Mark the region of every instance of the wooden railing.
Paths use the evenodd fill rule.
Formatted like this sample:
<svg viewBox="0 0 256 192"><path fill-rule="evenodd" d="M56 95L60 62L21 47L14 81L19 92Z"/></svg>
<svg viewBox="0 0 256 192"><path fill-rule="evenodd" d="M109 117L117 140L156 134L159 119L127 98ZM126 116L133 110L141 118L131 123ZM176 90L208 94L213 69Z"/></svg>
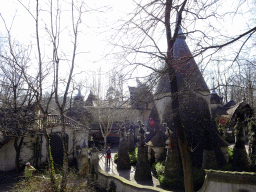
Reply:
<svg viewBox="0 0 256 192"><path fill-rule="evenodd" d="M66 126L71 127L73 129L86 129L86 127L80 123L71 118L70 118L66 116L64 118L64 122ZM60 115L48 115L47 117L47 121L49 126L56 126L61 125L61 122Z"/></svg>

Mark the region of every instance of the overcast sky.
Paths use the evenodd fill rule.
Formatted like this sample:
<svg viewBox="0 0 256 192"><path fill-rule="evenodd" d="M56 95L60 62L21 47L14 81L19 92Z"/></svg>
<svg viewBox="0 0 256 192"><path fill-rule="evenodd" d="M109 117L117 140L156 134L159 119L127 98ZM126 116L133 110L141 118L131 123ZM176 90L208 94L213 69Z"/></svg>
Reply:
<svg viewBox="0 0 256 192"><path fill-rule="evenodd" d="M113 65L115 61L111 61L104 56L112 51L110 50L107 41L111 35L113 35L112 29L116 27L116 21L125 17L125 15L133 10L134 6L131 0L96 0L98 1L93 0L89 1L85 1L86 5L84 10L86 11L82 19L81 32L79 35L79 43L78 52L82 54L77 55L77 64L75 73L80 73L82 79L90 79L87 83L90 87L94 75L98 72L100 68L102 73L107 72ZM33 18L23 6L16 0L0 0L0 12L5 21L8 28L12 26L11 30L12 38L21 43L29 45L30 44L35 45L35 22ZM67 3L62 3L61 26L62 30L61 37L61 46L63 57L70 57L71 47L70 29L66 30L70 26L71 20L69 7ZM238 34L248 23L248 14L239 15L234 18L230 15L225 18L227 19L214 24L217 24L222 27L224 33L232 35ZM51 47L49 44L49 37L44 29L49 26L50 17L47 11L47 7L45 3L42 3L40 14L40 27L41 45L43 48L43 55L45 60L51 56ZM35 0L21 0L21 1L35 16ZM232 7L234 0L228 0L221 10L223 11L227 11ZM4 23L1 19L0 26L2 35L6 34L4 27ZM139 72L135 71L135 76L139 74ZM244 9L247 9L246 4L244 4ZM49 2L47 0L38 2ZM36 55L36 53L32 53L31 56ZM134 84L129 81L130 86ZM67 66L62 68L66 70ZM92 73L93 70L96 73ZM62 1L66 2L70 1Z"/></svg>

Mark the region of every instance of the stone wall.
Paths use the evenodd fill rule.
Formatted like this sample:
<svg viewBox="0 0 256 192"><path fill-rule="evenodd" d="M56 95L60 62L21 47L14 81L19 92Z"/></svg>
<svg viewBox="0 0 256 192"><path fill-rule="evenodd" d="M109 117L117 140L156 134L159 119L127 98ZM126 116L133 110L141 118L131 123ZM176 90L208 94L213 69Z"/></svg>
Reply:
<svg viewBox="0 0 256 192"><path fill-rule="evenodd" d="M248 192L252 192L256 191L256 173L240 172L217 171L214 170L206 170L206 175L203 187L197 192Z"/></svg>
<svg viewBox="0 0 256 192"><path fill-rule="evenodd" d="M15 169L15 160L16 152L14 146L14 138L11 138L8 143L7 143L1 147L0 152L0 171L9 171ZM86 145L88 145L88 130L79 130L75 132L72 130L68 128L66 128L66 132L69 136L68 148L69 156L70 160L73 156L73 150L76 158L77 156L77 152L76 147L78 146L82 147L84 140ZM20 156L21 164L25 166L25 163L29 161L33 166L33 143L35 143L36 135L32 136L26 135L24 138L23 144L21 150ZM46 161L46 141L44 135L42 135L42 148L41 154L43 155L39 161L39 164ZM52 132L59 132L60 132L62 127L58 126L53 128ZM52 131L49 128L48 133ZM74 140L72 139L75 138ZM19 141L20 143L20 138Z"/></svg>
<svg viewBox="0 0 256 192"><path fill-rule="evenodd" d="M14 146L14 138L11 138L9 142L4 145L0 150L0 171L9 171L15 169L15 162L16 152ZM35 138L37 137L33 137L27 136L28 137L24 137L23 144L21 150L20 156L21 164L24 165L25 165L26 162L30 161L33 156L32 143L35 142ZM20 139L17 141L20 142Z"/></svg>
<svg viewBox="0 0 256 192"><path fill-rule="evenodd" d="M111 175L105 172L100 169L97 170L98 176L97 183L102 187L107 189L110 188L110 183L113 182L115 183L116 189L117 192L168 192L168 191L158 188L150 186L146 186L135 183L125 179L122 177L115 175Z"/></svg>

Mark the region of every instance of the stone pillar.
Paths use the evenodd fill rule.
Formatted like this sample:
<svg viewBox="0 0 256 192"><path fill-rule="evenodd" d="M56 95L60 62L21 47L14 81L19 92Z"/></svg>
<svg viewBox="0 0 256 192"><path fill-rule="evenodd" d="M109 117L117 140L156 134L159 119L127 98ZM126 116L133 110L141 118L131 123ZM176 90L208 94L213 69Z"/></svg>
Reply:
<svg viewBox="0 0 256 192"><path fill-rule="evenodd" d="M88 156L88 149L86 147L82 147L82 149L80 153L80 155L78 159L78 169L80 174L82 174L87 175L89 172Z"/></svg>
<svg viewBox="0 0 256 192"><path fill-rule="evenodd" d="M249 133L250 137L249 138L249 155L251 163L251 165L254 172L256 169L256 120L254 119L252 119L249 125Z"/></svg>
<svg viewBox="0 0 256 192"><path fill-rule="evenodd" d="M125 138L125 128L123 125L122 128L118 131L120 131L120 140L118 150L117 168L119 170L123 170L130 169L131 167L130 160L128 152L128 144Z"/></svg>
<svg viewBox="0 0 256 192"><path fill-rule="evenodd" d="M95 146L94 146L92 150L91 149L92 154L90 163L93 165L94 165L95 168L97 168L99 163L98 150Z"/></svg>
<svg viewBox="0 0 256 192"><path fill-rule="evenodd" d="M167 178L182 177L183 175L182 166L181 161L179 157L178 148L177 143L178 145L177 139L172 131L168 128L166 123L164 123L164 125L167 131L168 138L166 142L167 146L167 156L165 162L165 175Z"/></svg>
<svg viewBox="0 0 256 192"><path fill-rule="evenodd" d="M135 180L140 181L145 181L152 180L151 170L150 165L148 158L148 148L145 144L145 135L144 137L145 132L142 125L139 123L140 124L139 133L139 139L138 137L139 142L137 143L138 149L138 158L136 166L135 176Z"/></svg>
<svg viewBox="0 0 256 192"><path fill-rule="evenodd" d="M238 118L237 117L237 122L234 128L235 128L235 135L236 141L233 152L233 169L236 171L246 171L248 168L249 164L248 157L246 152L243 132L243 122Z"/></svg>
<svg viewBox="0 0 256 192"><path fill-rule="evenodd" d="M165 163L165 176L169 178L173 178L177 176L177 174L182 174L182 169L181 164L177 147L172 147L169 142L169 138L166 143L167 143L167 155Z"/></svg>
<svg viewBox="0 0 256 192"><path fill-rule="evenodd" d="M127 134L128 139L128 143L129 151L134 151L135 150L134 135L131 127L128 132L128 136Z"/></svg>

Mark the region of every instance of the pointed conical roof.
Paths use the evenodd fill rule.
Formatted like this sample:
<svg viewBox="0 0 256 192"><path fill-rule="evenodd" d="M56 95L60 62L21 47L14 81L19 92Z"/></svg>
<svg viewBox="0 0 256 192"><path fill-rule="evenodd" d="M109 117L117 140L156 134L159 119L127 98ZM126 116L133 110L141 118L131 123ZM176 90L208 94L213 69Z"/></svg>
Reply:
<svg viewBox="0 0 256 192"><path fill-rule="evenodd" d="M173 54L175 59L177 62L173 66L176 72L176 74L179 90L188 90L190 89L200 91L205 91L209 92L209 90L201 73L188 47L185 40L185 36L183 34L181 29L179 29L179 34L174 44L173 50ZM162 76L160 80L157 88L155 94L161 93L170 92L171 89L170 84L170 79L168 74L166 74Z"/></svg>
<svg viewBox="0 0 256 192"><path fill-rule="evenodd" d="M85 106L93 106L93 101L96 100L96 97L90 89L90 92L85 102Z"/></svg>
<svg viewBox="0 0 256 192"><path fill-rule="evenodd" d="M78 94L75 96L74 100L76 101L77 100L81 100L82 102L83 98L84 97L82 97L80 89L78 89Z"/></svg>
<svg viewBox="0 0 256 192"><path fill-rule="evenodd" d="M162 129L160 128L158 132L156 134L150 141L152 145L152 146L157 147L165 147L165 144L167 137Z"/></svg>

